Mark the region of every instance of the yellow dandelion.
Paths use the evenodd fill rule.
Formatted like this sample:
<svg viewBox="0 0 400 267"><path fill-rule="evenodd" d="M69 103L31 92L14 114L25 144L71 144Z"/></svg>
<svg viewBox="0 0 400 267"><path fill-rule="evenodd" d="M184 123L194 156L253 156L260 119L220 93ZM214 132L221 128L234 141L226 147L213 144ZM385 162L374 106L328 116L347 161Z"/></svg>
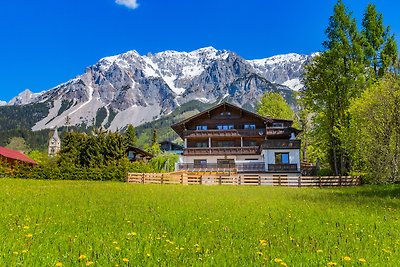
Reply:
<svg viewBox="0 0 400 267"><path fill-rule="evenodd" d="M130 236L135 236L138 234L135 232L131 232L126 235Z"/></svg>
<svg viewBox="0 0 400 267"><path fill-rule="evenodd" d="M321 249L316 250L317 253L322 253L324 251Z"/></svg>
<svg viewBox="0 0 400 267"><path fill-rule="evenodd" d="M114 248L119 251L120 249L121 251L121 248L117 246L117 247Z"/></svg>
<svg viewBox="0 0 400 267"><path fill-rule="evenodd" d="M25 249L20 252L24 253L27 253L28 251L29 250Z"/></svg>
<svg viewBox="0 0 400 267"><path fill-rule="evenodd" d="M25 237L30 238L34 237L33 236L33 234L28 234L26 235L25 236Z"/></svg>
<svg viewBox="0 0 400 267"><path fill-rule="evenodd" d="M283 260L279 258L275 258L274 261L274 262L279 263L283 261Z"/></svg>
<svg viewBox="0 0 400 267"><path fill-rule="evenodd" d="M282 261L283 262L278 263L282 266L287 267L287 264L286 263Z"/></svg>
<svg viewBox="0 0 400 267"><path fill-rule="evenodd" d="M335 262L329 262L328 261L327 266L335 266L338 264Z"/></svg>
<svg viewBox="0 0 400 267"><path fill-rule="evenodd" d="M123 258L122 261L125 262L129 262L129 259L127 258Z"/></svg>
<svg viewBox="0 0 400 267"><path fill-rule="evenodd" d="M16 251L13 252L14 255L18 255L20 253Z"/></svg>
<svg viewBox="0 0 400 267"><path fill-rule="evenodd" d="M264 254L261 252L256 252L257 255L262 256Z"/></svg>
<svg viewBox="0 0 400 267"><path fill-rule="evenodd" d="M359 261L361 263L366 263L366 259L364 258L359 258L358 262Z"/></svg>
<svg viewBox="0 0 400 267"><path fill-rule="evenodd" d="M349 256L345 256L344 258L343 256L343 260L349 262L351 261L351 258Z"/></svg>
<svg viewBox="0 0 400 267"><path fill-rule="evenodd" d="M78 259L81 260L86 259L86 255L82 255L84 254L80 255Z"/></svg>
<svg viewBox="0 0 400 267"><path fill-rule="evenodd" d="M118 244L118 242L116 241L111 242L115 245L116 244Z"/></svg>
<svg viewBox="0 0 400 267"><path fill-rule="evenodd" d="M147 257L151 257L151 254L149 253L146 254Z"/></svg>
<svg viewBox="0 0 400 267"><path fill-rule="evenodd" d="M261 239L263 240L259 240L260 245L265 246L267 245L267 240Z"/></svg>
<svg viewBox="0 0 400 267"><path fill-rule="evenodd" d="M63 266L62 262L57 262L55 265L58 267L62 267Z"/></svg>
<svg viewBox="0 0 400 267"><path fill-rule="evenodd" d="M25 226L22 228L26 230L29 229L31 228L28 226Z"/></svg>
<svg viewBox="0 0 400 267"><path fill-rule="evenodd" d="M91 261L87 261L86 264L86 266L90 266L94 264L95 263Z"/></svg>

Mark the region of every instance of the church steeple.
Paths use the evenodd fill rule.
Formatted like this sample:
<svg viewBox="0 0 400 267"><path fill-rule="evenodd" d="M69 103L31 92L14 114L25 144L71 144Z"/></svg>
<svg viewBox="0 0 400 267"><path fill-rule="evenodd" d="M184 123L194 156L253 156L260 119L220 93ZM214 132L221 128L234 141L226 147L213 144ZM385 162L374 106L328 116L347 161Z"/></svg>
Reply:
<svg viewBox="0 0 400 267"><path fill-rule="evenodd" d="M59 137L57 128L55 128L53 135L50 139L49 141L48 150L48 155L50 156L54 156L60 151L61 147L61 140Z"/></svg>

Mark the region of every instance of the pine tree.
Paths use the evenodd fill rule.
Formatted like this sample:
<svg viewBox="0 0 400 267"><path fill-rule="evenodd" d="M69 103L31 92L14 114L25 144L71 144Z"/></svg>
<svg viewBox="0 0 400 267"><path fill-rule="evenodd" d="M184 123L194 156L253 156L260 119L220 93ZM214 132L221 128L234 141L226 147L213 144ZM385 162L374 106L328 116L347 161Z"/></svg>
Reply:
<svg viewBox="0 0 400 267"><path fill-rule="evenodd" d="M133 125L129 124L125 132L124 139L125 137L125 146L136 146L137 140L135 129Z"/></svg>
<svg viewBox="0 0 400 267"><path fill-rule="evenodd" d="M364 46L365 59L366 65L371 68L371 75L374 80L379 77L382 77L388 70L392 66L396 63L397 57L397 46L393 35L390 35L390 28L383 25L383 18L382 14L377 12L375 5L369 4L364 14L362 22L362 35L364 39L363 47Z"/></svg>
<svg viewBox="0 0 400 267"><path fill-rule="evenodd" d="M350 12L348 12L343 2L339 0L334 7L334 12L329 21L329 24L325 32L328 38L323 44L326 50L314 59L312 63L306 67L305 82L305 89L302 94L307 107L316 114L314 123L320 146L324 148L329 163L333 172L337 175L343 174L348 171L350 162L349 156L343 145L343 133L349 128L349 117L348 110L351 100L359 96L363 90L365 83L365 73L364 56L362 46L362 38L357 29L356 23Z"/></svg>

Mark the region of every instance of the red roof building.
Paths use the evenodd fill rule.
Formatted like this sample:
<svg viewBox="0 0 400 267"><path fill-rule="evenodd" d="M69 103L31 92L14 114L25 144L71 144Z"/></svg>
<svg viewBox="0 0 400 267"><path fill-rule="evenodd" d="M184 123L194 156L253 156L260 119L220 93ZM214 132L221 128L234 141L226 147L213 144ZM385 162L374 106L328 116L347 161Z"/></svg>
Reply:
<svg viewBox="0 0 400 267"><path fill-rule="evenodd" d="M0 147L0 161L2 160L12 165L22 162L23 163L34 164L32 165L37 164L37 163L26 155L18 151L12 150L4 147Z"/></svg>

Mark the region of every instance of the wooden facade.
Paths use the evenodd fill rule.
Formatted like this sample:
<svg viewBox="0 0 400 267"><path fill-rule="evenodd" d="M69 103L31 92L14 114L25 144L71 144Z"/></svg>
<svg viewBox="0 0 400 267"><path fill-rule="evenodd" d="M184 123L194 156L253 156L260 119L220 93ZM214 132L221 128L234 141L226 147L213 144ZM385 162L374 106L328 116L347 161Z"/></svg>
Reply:
<svg viewBox="0 0 400 267"><path fill-rule="evenodd" d="M272 172L300 172L300 162L299 157L300 141L294 138L300 132L292 127L293 121L287 120L264 117L228 103L222 103L212 108L171 126L184 141L183 153L177 166L177 169L196 170L222 169L226 168L226 161L229 161L228 169L233 169L245 172L259 171ZM274 153L281 153L280 158L283 162L272 162L272 156L268 154L268 150ZM290 157L292 162L288 162Z"/></svg>

